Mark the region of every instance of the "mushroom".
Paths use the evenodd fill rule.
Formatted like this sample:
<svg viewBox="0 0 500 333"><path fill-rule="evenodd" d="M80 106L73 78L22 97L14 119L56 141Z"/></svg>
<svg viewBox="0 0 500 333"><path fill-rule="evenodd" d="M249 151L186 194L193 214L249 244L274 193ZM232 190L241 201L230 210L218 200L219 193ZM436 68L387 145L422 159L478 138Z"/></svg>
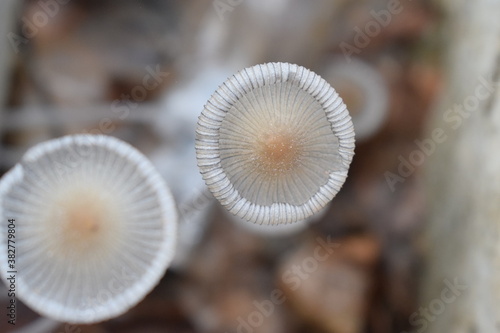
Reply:
<svg viewBox="0 0 500 333"><path fill-rule="evenodd" d="M196 250L196 246L201 240L209 222L207 216L215 200L208 190L198 170L194 148L196 123L199 113L199 106L206 102L212 92L210 87L227 77L223 68L208 65L204 70L197 71L196 76L180 77L178 83L164 95L160 102L159 113L152 119L156 119L153 127L157 135L162 138L162 144L149 155L150 159L160 173L167 181L177 202L179 216L177 250L171 265L174 270L183 269L190 263L190 259Z"/></svg>
<svg viewBox="0 0 500 333"><path fill-rule="evenodd" d="M5 254L0 257L0 269L4 279L15 270L18 298L39 313L55 320L74 323L89 323L101 321L120 315L139 302L158 282L163 275L174 254L177 215L172 195L163 180L145 157L130 145L112 137L88 135L76 135L48 141L30 149L19 163L0 180L0 218L4 227L0 229L0 247L7 249L8 236L7 221L14 220L16 258L13 267Z"/></svg>
<svg viewBox="0 0 500 333"><path fill-rule="evenodd" d="M343 97L344 101L349 109L351 114L357 140L365 140L371 137L381 128L385 121L388 113L389 95L387 85L385 80L378 70L369 64L362 60L353 58L351 62L348 63L342 59L335 59L328 64L324 71L324 77L335 86L337 90Z"/></svg>
<svg viewBox="0 0 500 333"><path fill-rule="evenodd" d="M242 229L260 237L271 239L274 239L288 237L301 233L312 226L324 217L328 210L329 206L328 204L318 212L304 220L300 220L293 223L283 224L267 224L249 223L244 219L236 215L234 215L225 210L224 215L235 224Z"/></svg>
<svg viewBox="0 0 500 333"><path fill-rule="evenodd" d="M315 73L301 66L285 63L268 63L244 69L230 78L219 87L208 101L199 118L196 133L196 151L199 169L209 189L222 205L232 213L248 221L268 225L296 222L308 218L323 208L338 192L346 179L349 166L354 154L354 131L350 116L342 100L331 86Z"/></svg>
<svg viewBox="0 0 500 333"><path fill-rule="evenodd" d="M265 224L249 223L245 220L235 215L231 215L231 220L239 227L244 230L256 235L267 238L272 238L289 237L293 235L297 234L303 231L308 228L309 224L308 220L304 220L298 221L294 223L282 224Z"/></svg>

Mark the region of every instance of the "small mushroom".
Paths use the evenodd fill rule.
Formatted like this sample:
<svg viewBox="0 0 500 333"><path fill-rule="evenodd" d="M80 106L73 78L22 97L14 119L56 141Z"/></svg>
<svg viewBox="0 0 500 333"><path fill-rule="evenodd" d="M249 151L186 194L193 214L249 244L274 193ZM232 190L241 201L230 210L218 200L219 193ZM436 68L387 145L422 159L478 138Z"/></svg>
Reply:
<svg viewBox="0 0 500 333"><path fill-rule="evenodd" d="M287 223L303 220L321 210L339 191L347 176L348 169L354 153L354 131L350 116L342 100L331 86L316 74L301 66L285 63L267 63L242 70L223 83L209 99L199 118L196 133L196 152L200 171L209 189L220 202L232 213L251 222L269 225Z"/></svg>
<svg viewBox="0 0 500 333"><path fill-rule="evenodd" d="M172 195L163 180L145 157L130 145L112 137L88 135L75 135L49 141L30 149L19 163L0 180L0 216L3 226L0 230L0 247L7 249L8 235L14 230L16 255L15 262L8 262L7 254L0 256L0 269L4 279L14 270L19 299L42 315L59 321L75 323L88 323L101 321L120 315L139 302L158 282L163 275L174 254L177 215ZM7 220L14 220L12 228L7 228Z"/></svg>
<svg viewBox="0 0 500 333"><path fill-rule="evenodd" d="M335 59L326 66L324 73L324 77L335 86L338 92L342 95L345 102L350 111L356 135L356 140L360 141L368 139L378 132L381 127L383 126L388 114L389 98L389 94L386 81L379 71L369 64L359 59L354 58L348 63L342 59Z"/></svg>

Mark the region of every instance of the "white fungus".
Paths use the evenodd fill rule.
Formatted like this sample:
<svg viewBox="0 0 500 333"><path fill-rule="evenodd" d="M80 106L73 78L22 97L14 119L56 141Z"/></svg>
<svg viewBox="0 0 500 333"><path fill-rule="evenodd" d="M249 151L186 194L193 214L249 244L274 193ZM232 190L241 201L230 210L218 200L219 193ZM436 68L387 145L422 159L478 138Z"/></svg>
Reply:
<svg viewBox="0 0 500 333"><path fill-rule="evenodd" d="M0 230L0 247L7 249L9 230L15 229L15 263L17 296L26 304L44 316L64 322L79 323L88 323L101 321L120 315L139 302L158 282L174 255L177 215L171 194L163 180L144 156L131 146L117 139L105 136L75 135L49 141L30 149L19 163L0 180L0 216L2 223ZM7 256L0 256L1 273L5 279L11 270ZM13 228L8 228L7 220L15 220Z"/></svg>
<svg viewBox="0 0 500 333"><path fill-rule="evenodd" d="M245 220L235 215L231 215L230 218L237 226L244 230L261 237L270 238L290 237L303 231L308 228L310 224L308 220L298 221L294 223L284 224L265 224L249 223Z"/></svg>
<svg viewBox="0 0 500 333"><path fill-rule="evenodd" d="M324 77L335 86L338 92L344 97L344 101L349 108L352 118L357 140L365 140L376 134L383 125L387 117L389 104L389 94L386 82L380 72L372 66L364 61L354 58L348 63L343 59L335 59L326 67Z"/></svg>
<svg viewBox="0 0 500 333"><path fill-rule="evenodd" d="M286 63L269 63L244 69L230 78L220 86L208 101L198 121L196 143L198 166L207 186L217 199L232 213L251 222L269 225L295 222L306 219L324 207L339 191L347 176L348 169L354 153L354 133L351 118L342 100L331 86L316 74L300 66Z"/></svg>

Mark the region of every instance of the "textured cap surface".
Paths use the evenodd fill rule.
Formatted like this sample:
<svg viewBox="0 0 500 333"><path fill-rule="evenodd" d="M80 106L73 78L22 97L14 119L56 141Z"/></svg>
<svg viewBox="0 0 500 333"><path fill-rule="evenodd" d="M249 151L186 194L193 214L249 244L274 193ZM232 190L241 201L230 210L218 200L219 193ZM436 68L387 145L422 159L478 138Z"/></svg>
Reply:
<svg viewBox="0 0 500 333"><path fill-rule="evenodd" d="M0 232L0 247L7 249L7 219L15 219L16 279L19 298L35 310L47 317L66 322L83 323L97 322L117 316L136 304L155 286L164 273L172 258L174 252L177 215L172 197L163 180L144 156L131 146L117 139L105 136L77 135L53 140L39 145L28 151L21 162L3 177L0 183L0 217L2 221ZM1 255L0 259L1 275L11 270L6 255Z"/></svg>
<svg viewBox="0 0 500 333"><path fill-rule="evenodd" d="M340 189L346 178L348 169L354 153L354 133L351 118L342 100L331 86L319 76L303 67L286 63L267 63L242 70L222 84L208 101L198 121L196 144L198 166L207 185L216 198L231 212L247 220L261 224L281 224L303 220L317 212L327 204Z"/></svg>

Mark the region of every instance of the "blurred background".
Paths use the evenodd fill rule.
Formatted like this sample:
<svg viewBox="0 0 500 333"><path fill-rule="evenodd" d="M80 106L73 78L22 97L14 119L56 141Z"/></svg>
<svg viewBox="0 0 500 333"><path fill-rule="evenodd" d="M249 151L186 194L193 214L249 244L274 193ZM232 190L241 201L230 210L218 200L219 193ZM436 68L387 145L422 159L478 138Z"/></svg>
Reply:
<svg viewBox="0 0 500 333"><path fill-rule="evenodd" d="M74 326L47 321L19 304L16 329L23 332L167 332L190 333L200 332L373 333L402 332L417 328L409 319L419 307L419 284L423 268L421 232L425 224L425 196L421 179L421 162L410 164L402 177L401 164L416 147L415 140L422 137L441 86L442 23L445 11L434 1L384 0L219 0L209 1L123 0L1 0L0 11L0 175L10 169L31 146L48 139L74 133L107 134L129 142L151 159L174 191L181 217L176 260L157 287L137 306L116 319L93 325ZM346 184L321 216L288 228L262 228L231 217L207 194L195 161L194 134L197 118L208 98L227 77L248 66L277 61L296 63L313 70L333 85L347 104L356 128L356 152ZM0 322L0 332L13 330L3 318ZM313 259L319 248L325 251L325 260ZM1 292L2 309L7 303L6 292Z"/></svg>

